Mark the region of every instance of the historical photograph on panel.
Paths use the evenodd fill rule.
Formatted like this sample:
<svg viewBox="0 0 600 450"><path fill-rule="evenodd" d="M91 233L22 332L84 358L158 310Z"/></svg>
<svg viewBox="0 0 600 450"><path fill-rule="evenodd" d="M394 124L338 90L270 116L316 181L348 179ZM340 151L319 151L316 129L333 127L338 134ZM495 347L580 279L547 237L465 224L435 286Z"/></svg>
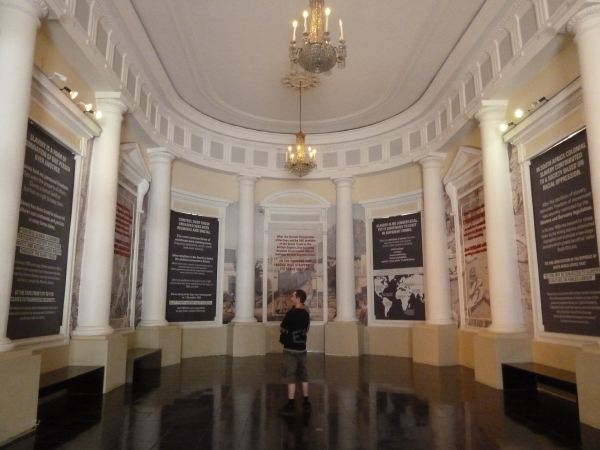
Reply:
<svg viewBox="0 0 600 450"><path fill-rule="evenodd" d="M373 259L374 316L376 320L425 320L425 300L423 282L423 268L421 214L417 213L374 219L372 223Z"/></svg>
<svg viewBox="0 0 600 450"><path fill-rule="evenodd" d="M110 326L116 329L124 328L129 326L131 298L132 250L134 214L136 201L135 196L119 185L117 196L114 248L112 285L110 315Z"/></svg>
<svg viewBox="0 0 600 450"><path fill-rule="evenodd" d="M531 188L538 267L540 300L544 331L582 335L600 336L600 272L591 186L586 134L585 130L570 137L532 160L530 167Z"/></svg>
<svg viewBox="0 0 600 450"><path fill-rule="evenodd" d="M483 187L479 187L459 200L460 208L464 265L464 309L465 323L470 326L483 327L489 326L491 322L491 314L488 279L485 209L483 193Z"/></svg>
<svg viewBox="0 0 600 450"><path fill-rule="evenodd" d="M267 320L272 321L282 320L286 313L292 306L291 295L297 288L306 291L307 299L305 305L309 310L312 320L323 320L322 242L320 229L297 229L287 228L282 226L272 230L270 234L269 251L269 277L267 281Z"/></svg>

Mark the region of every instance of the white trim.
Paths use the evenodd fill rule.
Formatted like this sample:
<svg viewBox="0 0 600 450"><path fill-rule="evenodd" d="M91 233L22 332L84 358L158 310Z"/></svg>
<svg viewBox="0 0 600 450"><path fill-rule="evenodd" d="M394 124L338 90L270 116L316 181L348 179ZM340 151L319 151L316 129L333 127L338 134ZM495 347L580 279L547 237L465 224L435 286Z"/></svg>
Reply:
<svg viewBox="0 0 600 450"><path fill-rule="evenodd" d="M217 218L219 227L217 258L216 296L215 303L215 319L210 321L178 322L170 322L168 323L181 326L184 328L196 328L222 326L223 316L223 289L225 246L226 224L226 209L233 201L221 199L216 197L193 193L182 190L172 188L171 193L172 211L180 212L200 217ZM181 208L173 208L173 201L179 201L197 206L204 207L217 208L217 214L200 214L195 212L191 212Z"/></svg>
<svg viewBox="0 0 600 450"><path fill-rule="evenodd" d="M73 280L75 268L75 258L77 251L77 238L81 200L83 169L83 159L87 158L92 141L101 131L100 127L80 110L71 100L38 69L34 66L31 93L31 101L35 102L42 110L62 123L70 132L80 137L79 146L75 148L65 143L70 140L61 132L44 124L39 124L44 130L71 152L75 160L74 180L71 203L71 221L69 227L68 257L65 272L65 278L62 320L59 333L55 335L13 340L17 348L39 348L67 344L70 338L71 315L73 288Z"/></svg>
<svg viewBox="0 0 600 450"><path fill-rule="evenodd" d="M539 274L531 189L531 182L529 169L531 160L541 155L586 126L584 123L577 123L560 138L550 137L542 142L536 141L536 148L525 150L528 145L553 128L566 116L582 109L583 105L583 99L579 77L568 85L555 96L535 111L511 130L506 133L505 141L515 144L519 153L519 161L523 190L523 200L529 267L529 278L531 289L534 334L534 338L540 341L579 346L591 343L600 344L600 337L547 332L543 329L539 280Z"/></svg>
<svg viewBox="0 0 600 450"><path fill-rule="evenodd" d="M259 205L264 209L263 244L263 282L262 309L263 323L267 324L271 323L275 324L279 321L267 321L268 313L268 287L270 230L274 227L296 224L299 228L308 227L315 231L320 224L322 243L321 265L322 295L322 318L313 320L313 324L325 324L328 320L328 293L327 284L328 280L327 273L328 258L327 245L327 233L328 229L327 212L331 205L325 198L311 191L299 190L285 190L267 196ZM280 214L292 216L303 216L307 214L313 214L319 217L319 221L304 221L300 223L293 221L274 221L271 217L275 214ZM315 205L298 205L273 203L279 199L284 199L291 196L302 197L314 201Z"/></svg>
<svg viewBox="0 0 600 450"><path fill-rule="evenodd" d="M475 43L473 39L463 39L456 46L424 95L410 109L377 124L343 132L311 134L311 143L335 152L359 148L362 162L369 146L379 143L385 150L392 140L402 136L404 153L401 157L368 164L346 167L341 157L337 166L329 169L316 168L306 178L317 179L343 175L350 176L375 173L410 164L408 144L410 131L421 130L422 145L410 153L425 154L442 149L470 123L470 117L478 106L478 98L488 97L514 83L537 57L558 41L557 34L562 31L566 23L584 4L584 0L574 0L558 9L552 17L547 17L547 0L537 0L542 4L534 9L538 29L525 45L515 38L519 36L517 17L523 2L515 0L501 6L487 2L468 29L467 34L480 37ZM170 81L161 68L157 57L130 2L112 1L91 4L89 24L93 24L100 18L109 17L106 23L111 49L118 45L124 57L123 71L131 65L136 67L138 74L136 91L144 84L154 107L168 119L170 131L176 125L203 138L206 147L212 136L228 149L234 141L248 150L247 167L241 169L259 176L289 179L294 178L286 170L277 168L275 154L280 153L295 138L291 134L261 132L225 124L202 114L183 101L174 90ZM71 8L59 8L54 2L50 2L51 13L60 18L60 24L102 79L115 89L128 90L122 73L119 78L108 65L113 64L97 51L89 30L83 30L74 17L75 3L82 0L70 0ZM201 166L231 173L239 173L240 165L191 152L188 141L182 146L172 143L172 132L166 137L160 136L160 119L153 124L148 121L148 111L140 109L138 91L124 95L129 110L150 139L161 145L171 145L177 157ZM449 112L455 92L460 96L460 110L457 115L447 114L447 127L429 143L424 141L424 129L441 108ZM502 68L499 64L498 34L506 30L512 41L512 55ZM479 86L480 76L477 65L485 54L489 54L493 64L492 78L486 86ZM256 147L271 152L268 167L250 166L250 154ZM476 95L469 104L465 104L463 81L470 71L474 75ZM120 20L110 20L109 12L119 15Z"/></svg>
<svg viewBox="0 0 600 450"><path fill-rule="evenodd" d="M423 215L423 194L421 190L416 190L409 193L359 202L365 209L365 225L366 245L367 267L367 300L368 326L383 326L412 327L413 324L424 323L424 321L402 320L395 321L375 319L374 313L373 262L373 247L372 224L374 219L379 218L389 217L388 214L382 216L382 211L378 214L378 210L384 210L387 214L391 208L401 208L404 206L413 205L410 211L399 212L394 215L420 213Z"/></svg>

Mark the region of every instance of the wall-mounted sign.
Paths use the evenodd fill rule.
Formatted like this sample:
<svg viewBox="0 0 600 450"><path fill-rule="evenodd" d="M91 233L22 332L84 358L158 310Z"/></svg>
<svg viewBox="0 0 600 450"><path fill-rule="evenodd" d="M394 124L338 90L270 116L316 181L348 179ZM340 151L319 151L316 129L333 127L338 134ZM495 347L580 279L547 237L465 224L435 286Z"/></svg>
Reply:
<svg viewBox="0 0 600 450"><path fill-rule="evenodd" d="M585 130L574 135L532 160L530 168L531 187L537 254L542 319L545 331L583 335L600 336L600 273L591 187L586 134Z"/></svg>
<svg viewBox="0 0 600 450"><path fill-rule="evenodd" d="M215 218L171 211L167 300L166 317L168 322L215 321L216 310L219 221Z"/></svg>
<svg viewBox="0 0 600 450"><path fill-rule="evenodd" d="M10 339L19 339L59 334L62 324L71 219L73 191L75 171L75 161L73 153L34 122L29 120L24 167L18 231L7 334Z"/></svg>

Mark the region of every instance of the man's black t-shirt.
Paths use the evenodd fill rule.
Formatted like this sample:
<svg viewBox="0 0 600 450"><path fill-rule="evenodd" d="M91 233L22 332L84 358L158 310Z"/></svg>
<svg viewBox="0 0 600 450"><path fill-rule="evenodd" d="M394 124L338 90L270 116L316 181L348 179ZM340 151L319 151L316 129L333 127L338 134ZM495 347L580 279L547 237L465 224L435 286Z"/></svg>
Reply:
<svg viewBox="0 0 600 450"><path fill-rule="evenodd" d="M302 352L306 351L306 342L307 334L310 324L310 316L306 309L293 308L289 311L288 311L281 324L282 332L280 340L286 350L294 352Z"/></svg>

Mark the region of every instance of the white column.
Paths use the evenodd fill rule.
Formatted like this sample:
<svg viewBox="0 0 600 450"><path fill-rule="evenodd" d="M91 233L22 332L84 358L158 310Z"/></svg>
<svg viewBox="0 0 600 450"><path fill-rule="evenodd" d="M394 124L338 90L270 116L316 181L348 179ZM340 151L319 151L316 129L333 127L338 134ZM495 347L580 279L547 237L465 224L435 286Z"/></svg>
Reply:
<svg viewBox="0 0 600 450"><path fill-rule="evenodd" d="M171 201L171 179L173 155L164 148L148 149L149 156L151 163L151 183L149 192L148 213L146 229L142 290L142 314L140 326L167 326L166 313L170 223Z"/></svg>
<svg viewBox="0 0 600 450"><path fill-rule="evenodd" d="M594 210L597 241L600 239L600 187L600 86L598 82L600 75L600 58L598 58L598 49L600 45L600 5L595 5L582 10L573 17L568 25L568 30L575 34L579 58L579 64L582 87L590 169L592 194L595 206Z"/></svg>
<svg viewBox="0 0 600 450"><path fill-rule="evenodd" d="M87 197L85 230L78 312L77 327L72 335L79 336L105 335L114 332L109 323L114 251L114 242L120 147L121 128L123 115L127 109L118 92L97 93L95 106L104 113L101 120L102 132L95 142L91 157L91 164Z"/></svg>
<svg viewBox="0 0 600 450"><path fill-rule="evenodd" d="M425 266L426 322L433 324L452 324L452 316L450 294L449 271L447 244L447 234L445 224L445 209L441 168L446 155L431 155L419 160L422 167L423 179L424 213L424 246Z"/></svg>
<svg viewBox="0 0 600 450"><path fill-rule="evenodd" d="M2 67L0 71L0 142L0 211L2 211L2 225L0 229L0 352L12 349L13 345L10 339L6 336L12 284L24 162L34 52L37 30L43 17L47 16L48 10L44 2L32 0L0 0L0 59Z"/></svg>
<svg viewBox="0 0 600 450"><path fill-rule="evenodd" d="M355 288L354 257L353 216L352 197L352 193L353 177L335 179L336 189L336 218L337 222L336 227L336 286L337 310L336 321L356 321Z"/></svg>
<svg viewBox="0 0 600 450"><path fill-rule="evenodd" d="M238 176L239 190L238 241L236 259L236 276L235 315L234 322L257 322L254 316L255 294L255 275L254 277L255 263L254 247L255 237L254 226L255 190L256 178L251 176Z"/></svg>
<svg viewBox="0 0 600 450"><path fill-rule="evenodd" d="M488 330L503 333L514 333L523 332L524 328L518 267L509 166L507 147L501 136L500 125L504 122L507 102L502 100L484 100L480 110L476 116L480 123L482 152L486 231L490 298L492 318L492 324Z"/></svg>

